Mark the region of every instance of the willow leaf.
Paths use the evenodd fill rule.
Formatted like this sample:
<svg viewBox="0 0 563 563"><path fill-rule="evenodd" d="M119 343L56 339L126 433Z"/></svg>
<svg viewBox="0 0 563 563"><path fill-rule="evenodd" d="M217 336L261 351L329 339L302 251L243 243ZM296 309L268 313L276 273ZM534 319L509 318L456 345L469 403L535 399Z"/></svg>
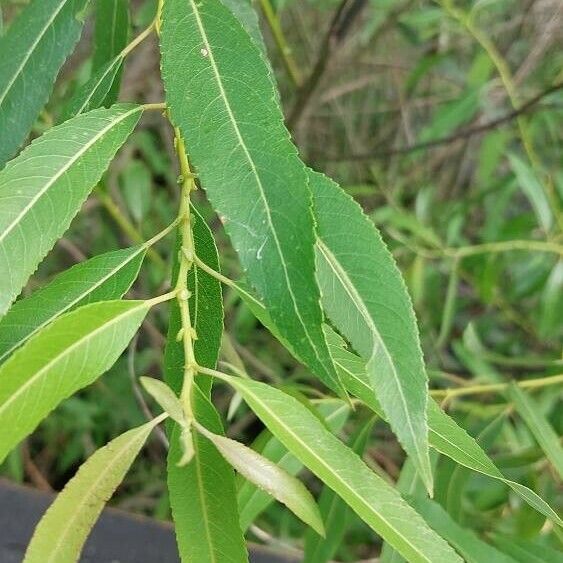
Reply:
<svg viewBox="0 0 563 563"><path fill-rule="evenodd" d="M351 450L326 429L314 415L296 399L266 384L246 379L224 376L235 389L240 392L250 407L278 439L306 466L332 489L379 535L412 562L454 562L462 561L443 539L429 528L424 521L402 498L397 491L375 473Z"/></svg>
<svg viewBox="0 0 563 563"><path fill-rule="evenodd" d="M142 107L122 103L109 109L100 109L77 117L52 129L34 142L0 172L0 316L4 314L37 266L56 241L66 230L88 195L101 177L112 158L134 128L142 113Z"/></svg>
<svg viewBox="0 0 563 563"><path fill-rule="evenodd" d="M183 454L180 425L170 423L168 430L170 445L167 468L170 500L179 550L182 560L196 563L212 561L226 561L236 563L247 560L245 544L238 518L233 470L215 447L205 438L197 433L193 436L194 456L188 466L178 466ZM195 357L199 365L214 368L217 361L223 327L222 293L219 282L195 265L188 274L188 285L191 295L189 303L191 322L198 337L194 344ZM184 357L182 344L176 340L181 325L177 302L172 302L171 307L168 336L165 354L165 380L176 393L180 392L183 380ZM213 237L205 222L196 209L192 207L194 244L197 256L212 269L219 271L219 260ZM210 396L211 380L204 375L197 378L195 413L199 422L218 435L223 432L222 424L214 406L206 399ZM174 266L173 279L177 276L178 263Z"/></svg>
<svg viewBox="0 0 563 563"><path fill-rule="evenodd" d="M559 475L563 480L563 449L559 438L553 428L547 420L541 413L539 406L523 391L517 385L512 384L509 390L509 395L515 406L517 412L522 418Z"/></svg>
<svg viewBox="0 0 563 563"><path fill-rule="evenodd" d="M428 450L428 431L426 413L428 383L421 351L414 312L402 277L392 257L375 227L352 198L346 194L331 180L321 174L310 171L309 176L314 205L318 237L316 248L318 276L324 309L333 322L366 362L366 367L379 401L393 430L419 471L428 490L432 491L432 478Z"/></svg>
<svg viewBox="0 0 563 563"><path fill-rule="evenodd" d="M31 337L59 316L80 306L95 302L120 298L129 288L136 278L146 251L143 246L129 248L113 251L97 256L74 266L58 275L47 285L26 298L17 301L0 321L0 362L4 360L16 349L22 345Z"/></svg>
<svg viewBox="0 0 563 563"><path fill-rule="evenodd" d="M329 355L321 328L322 314L314 271L314 226L306 171L284 125L273 80L261 51L228 8L219 0L167 0L164 5L161 34L162 72L171 119L180 129L192 162L213 206L221 216L247 275L280 331L315 374L334 390L344 393Z"/></svg>
<svg viewBox="0 0 563 563"><path fill-rule="evenodd" d="M127 44L129 36L129 0L96 0L96 10L95 15L96 19L94 35L94 50L92 62L92 66L94 73L115 60ZM121 69L119 65L109 89L102 103L104 105L111 105L117 100L121 75Z"/></svg>
<svg viewBox="0 0 563 563"><path fill-rule="evenodd" d="M465 467L501 481L507 485L532 507L562 527L563 522L551 507L533 491L527 487L516 482L506 479L479 444L432 400L429 400L428 407L429 443L431 447ZM342 348L342 339L328 328L327 335L335 363L340 372L342 380L350 393L361 400L378 415L385 420L385 415L374 393L362 359Z"/></svg>
<svg viewBox="0 0 563 563"><path fill-rule="evenodd" d="M53 84L61 66L79 39L83 23L81 14L89 0L34 0L22 12L0 39L0 124L0 168L13 156L24 141L41 109L49 97Z"/></svg>
<svg viewBox="0 0 563 563"><path fill-rule="evenodd" d="M237 441L210 432L199 425L198 430L211 441L223 456L235 470L245 478L286 506L299 518L313 529L318 534L324 536L325 532L323 522L318 508L312 495L300 481L277 465L258 453Z"/></svg>
<svg viewBox="0 0 563 563"><path fill-rule="evenodd" d="M241 478L237 495L240 517L241 529L246 530L255 521L256 517L264 511L273 501L272 497L249 481ZM257 449L260 454L276 464L291 475L297 475L303 468L301 461L293 456L281 442L266 430L268 440ZM349 405L339 400L320 404L318 408L319 412L332 432L336 433L344 426L350 411Z"/></svg>
<svg viewBox="0 0 563 563"><path fill-rule="evenodd" d="M11 356L0 368L0 463L17 443L32 432L38 424L63 400L89 384L111 367L126 347L143 320L150 306L150 302L140 301L105 301L84 306L57 319L38 333Z"/></svg>
<svg viewBox="0 0 563 563"><path fill-rule="evenodd" d="M563 554L560 550L556 550L545 545L528 540L519 538L504 536L496 533L492 535L493 542L501 549L520 563L563 563Z"/></svg>
<svg viewBox="0 0 563 563"><path fill-rule="evenodd" d="M108 500L121 482L155 426L164 419L163 415L143 425L124 433L96 452L83 464L75 476L69 481L42 518L35 530L24 559L24 563L73 563L78 560L86 539Z"/></svg>

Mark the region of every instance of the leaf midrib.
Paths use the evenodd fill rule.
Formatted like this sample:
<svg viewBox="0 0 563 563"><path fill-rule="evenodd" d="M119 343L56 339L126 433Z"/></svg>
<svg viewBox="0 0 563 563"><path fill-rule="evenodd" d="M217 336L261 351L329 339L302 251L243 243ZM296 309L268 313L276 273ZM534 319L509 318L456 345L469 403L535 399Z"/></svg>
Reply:
<svg viewBox="0 0 563 563"><path fill-rule="evenodd" d="M88 288L88 290L83 292L61 310L57 311L56 315L52 315L23 338L19 340L1 355L0 356L0 363L13 351L19 347L39 331L55 319L65 313L77 303L96 290L112 276L117 272L122 269L141 253L141 252L146 250L145 246L139 246L137 251L127 258L127 260L122 262L94 284Z"/></svg>
<svg viewBox="0 0 563 563"><path fill-rule="evenodd" d="M321 359L317 348L309 332L307 325L301 316L289 277L286 264L285 259L277 233L275 229L263 185L255 164L240 131L224 87L219 70L200 15L199 10L194 0L189 0L192 8L201 37L205 45L210 63L223 101L239 143L251 168L254 177L263 203L269 227L273 237L283 270L286 283L293 305L294 310L298 319L319 363L324 369L327 374L338 386L338 379L334 377L326 367Z"/></svg>
<svg viewBox="0 0 563 563"><path fill-rule="evenodd" d="M13 78L8 83L4 91L0 96L0 106L2 105L8 93L19 76L22 70L29 60L38 45L45 35L47 31L61 11L68 0L62 0L59 6L55 11L45 25L27 52L21 63L14 74Z"/></svg>
<svg viewBox="0 0 563 563"><path fill-rule="evenodd" d="M25 391L39 378L47 371L47 372L62 359L79 347L85 342L100 333L104 331L115 323L132 314L143 307L148 307L147 303L142 300L137 306L133 307L114 317L93 331L88 333L79 339L52 359L42 367L29 379L25 381L23 385L16 390L4 403L0 405L0 417L4 414L5 410Z"/></svg>
<svg viewBox="0 0 563 563"><path fill-rule="evenodd" d="M89 141L59 169L45 185L30 201L6 229L0 235L0 244L14 228L18 226L22 219L33 207L37 202L71 167L96 143L109 131L120 122L136 112L144 110L141 105L136 107L124 113L114 120L112 119L110 123L100 131Z"/></svg>
<svg viewBox="0 0 563 563"><path fill-rule="evenodd" d="M366 507L368 511L373 513L384 522L417 553L425 560L431 562L423 553L406 538L401 533L401 531L391 524L385 519L384 515L378 512L360 495L343 480L340 477L339 473L334 471L322 458L316 455L315 451L310 448L306 443L300 440L299 436L294 433L291 428L283 424L283 421L277 417L275 412L268 408L267 404L263 401L247 387L240 387L239 391L248 393L271 415L273 419L277 420L279 425L295 439L302 447L308 451L313 458L337 479L338 479L345 488ZM376 479L378 478L376 474L373 474ZM236 387L236 379L233 383Z"/></svg>
<svg viewBox="0 0 563 563"><path fill-rule="evenodd" d="M397 390L398 390L404 415L407 422L412 441L417 453L422 468L427 465L423 454L420 450L416 434L413 427L400 379L390 353L367 308L357 289L334 255L321 238L317 238L317 245L324 257L336 276L340 281L343 287L357 307L362 317L375 337L373 343L372 354L368 364L371 362L375 355L378 341L379 342L391 369Z"/></svg>

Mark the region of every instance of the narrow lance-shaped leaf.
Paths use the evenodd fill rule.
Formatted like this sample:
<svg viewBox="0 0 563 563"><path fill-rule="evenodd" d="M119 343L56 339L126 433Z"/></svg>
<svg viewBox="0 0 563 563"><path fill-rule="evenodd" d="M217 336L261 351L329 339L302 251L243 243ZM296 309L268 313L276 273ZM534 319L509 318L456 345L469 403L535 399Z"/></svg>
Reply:
<svg viewBox="0 0 563 563"><path fill-rule="evenodd" d="M78 560L86 539L107 502L119 485L143 446L154 427L166 417L161 416L141 426L125 433L94 453L80 468L76 475L69 481L42 518L35 530L24 559L24 563L73 563Z"/></svg>
<svg viewBox="0 0 563 563"><path fill-rule="evenodd" d="M94 35L94 50L92 64L92 68L94 72L105 66L116 58L127 44L129 35L129 0L96 0L96 19ZM111 105L117 100L122 69L118 68L102 105Z"/></svg>
<svg viewBox="0 0 563 563"><path fill-rule="evenodd" d="M97 256L74 266L58 275L47 285L26 298L17 301L0 321L0 362L5 360L10 354L40 330L62 314L83 305L99 301L117 299L124 295L136 278L147 248L141 246L113 251Z"/></svg>
<svg viewBox="0 0 563 563"><path fill-rule="evenodd" d="M343 543L351 515L350 509L342 499L331 489L325 486L320 497L319 506L325 523L326 537L321 537L308 529L305 538L305 550L304 559L309 563L325 563L333 559L338 549ZM358 456L362 457L370 437L373 428L374 418L358 428L354 435L350 439L350 447Z"/></svg>
<svg viewBox="0 0 563 563"><path fill-rule="evenodd" d="M4 36L0 37L0 106L0 168L12 157L24 141L42 107L47 101L60 68L79 38L83 24L82 12L89 0L33 0L12 24Z"/></svg>
<svg viewBox="0 0 563 563"><path fill-rule="evenodd" d="M273 80L263 54L228 8L219 0L167 0L164 5L161 34L162 71L171 117L182 133L192 162L214 207L221 216L247 275L281 332L311 370L333 389L344 394L328 352L321 328L322 314L314 271L314 225L305 169L284 125Z"/></svg>
<svg viewBox="0 0 563 563"><path fill-rule="evenodd" d="M493 534L492 538L495 544L506 553L513 557L517 561L521 563L563 563L563 552L534 541L519 538L504 536L497 534Z"/></svg>
<svg viewBox="0 0 563 563"><path fill-rule="evenodd" d="M273 501L272 497L249 481L241 478L239 484L237 496L240 515L241 529L246 530L255 521L256 517L268 507ZM293 456L281 442L266 430L265 432L269 438L263 446L256 449L262 455L292 475L297 475L303 468L302 462ZM348 404L339 400L327 402L318 406L319 413L324 419L330 430L334 433L338 432L344 425L351 409Z"/></svg>
<svg viewBox="0 0 563 563"><path fill-rule="evenodd" d="M478 443L432 400L429 400L428 407L429 442L431 447L462 465L468 468L503 482L507 485L525 501L536 510L556 523L563 527L563 522L552 508L534 492L527 487L516 482L506 479ZM361 400L378 415L385 420L385 415L374 393L362 359L342 348L342 339L327 327L327 336L331 346L331 352L344 383L350 393Z"/></svg>
<svg viewBox="0 0 563 563"><path fill-rule="evenodd" d="M462 561L443 539L429 528L421 517L402 499L398 492L370 469L359 457L328 431L308 409L292 397L274 388L262 383L245 379L222 376L240 393L251 408L281 442L314 473L339 495L377 534L390 543L411 562L455 562Z"/></svg>
<svg viewBox="0 0 563 563"><path fill-rule="evenodd" d="M559 439L553 428L542 414L538 405L523 391L516 384L512 384L509 390L509 395L515 406L516 410L525 422L546 455L562 479L563 479L563 448Z"/></svg>
<svg viewBox="0 0 563 563"><path fill-rule="evenodd" d="M34 142L0 172L0 316L4 314L45 255L66 230L90 192L99 180L112 158L134 128L142 113L142 107L128 104L122 104L84 114L52 129Z"/></svg>
<svg viewBox="0 0 563 563"><path fill-rule="evenodd" d="M8 359L0 368L0 463L17 443L32 432L39 423L63 400L89 384L111 367L126 347L143 320L150 306L151 301L105 301L84 306L59 318L38 333Z"/></svg>
<svg viewBox="0 0 563 563"><path fill-rule="evenodd" d="M199 424L198 431L211 441L223 456L237 472L282 503L286 505L294 514L311 527L319 534L324 536L324 525L317 506L312 496L305 486L297 479L263 456L237 441L210 432Z"/></svg>
<svg viewBox="0 0 563 563"><path fill-rule="evenodd" d="M317 254L318 277L324 309L338 329L350 342L366 362L366 367L379 401L394 432L419 471L428 490L433 491L428 449L428 432L426 416L428 385L413 309L401 274L375 227L363 213L360 207L332 181L323 175L310 171L309 176L318 231Z"/></svg>
<svg viewBox="0 0 563 563"><path fill-rule="evenodd" d="M182 560L197 563L205 563L227 557L229 562L239 563L247 560L245 543L238 519L233 470L216 449L209 441L195 432L193 436L194 457L188 465L178 466L184 453L180 439L182 431L180 425L170 423L168 430L170 441L167 469L170 500L179 550ZM199 365L214 368L217 360L223 326L222 294L219 282L198 268L193 266L188 275L188 285L191 296L189 302L191 323L198 337L194 344L195 357ZM165 356L165 380L176 393L180 392L183 383L184 359L182 343L176 339L182 325L176 301L171 303L169 327ZM197 256L212 269L219 271L219 260L212 234L197 210L192 207L194 245ZM199 422L215 433L220 434L224 431L219 416L208 399L212 381L204 375L197 378L197 391L195 395L195 414ZM177 278L178 265L176 260L172 278Z"/></svg>

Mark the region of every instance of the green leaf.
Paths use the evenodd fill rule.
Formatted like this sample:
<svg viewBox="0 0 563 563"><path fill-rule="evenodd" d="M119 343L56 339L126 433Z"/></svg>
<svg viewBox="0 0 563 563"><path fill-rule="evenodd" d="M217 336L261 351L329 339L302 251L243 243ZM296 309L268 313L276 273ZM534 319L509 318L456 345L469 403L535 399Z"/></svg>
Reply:
<svg viewBox="0 0 563 563"><path fill-rule="evenodd" d="M370 469L359 457L328 431L324 427L314 415L294 398L265 384L245 379L222 376L242 395L249 406L283 444L314 473L339 495L374 531L412 562L432 561L436 563L446 561L451 562L462 561L447 544L425 524L423 520L401 497L398 492Z"/></svg>
<svg viewBox="0 0 563 563"><path fill-rule="evenodd" d="M129 13L128 0L96 0L96 21L94 35L94 49L92 67L94 72L100 70L119 55L127 44L129 35ZM118 98L121 75L121 70L119 65L109 90L102 105L112 105Z"/></svg>
<svg viewBox="0 0 563 563"><path fill-rule="evenodd" d="M264 511L273 501L272 497L257 487L249 481L242 479L242 483L240 483L237 496L240 515L241 529L246 530L255 521L256 517ZM297 475L303 468L303 464L289 452L283 444L266 430L265 432L269 437L264 445L258 449L260 454L276 464L291 475ZM322 403L318 406L319 412L332 432L336 433L343 427L350 411L349 405L339 400Z"/></svg>
<svg viewBox="0 0 563 563"><path fill-rule="evenodd" d="M325 311L335 325L364 359L379 401L394 432L420 472L428 490L432 492L432 478L428 450L428 430L426 416L428 385L413 309L402 277L392 257L375 227L364 214L360 207L332 181L320 174L311 171L309 175L317 224L317 273Z"/></svg>
<svg viewBox="0 0 563 563"><path fill-rule="evenodd" d="M315 374L327 385L341 394L344 392L329 355L321 328L322 314L314 272L314 225L305 169L284 125L273 80L263 54L227 7L219 0L168 0L164 5L161 31L162 73L172 121L181 131L191 160L212 204L220 215L248 277L281 332Z"/></svg>
<svg viewBox="0 0 563 563"><path fill-rule="evenodd" d="M224 560L237 563L247 560L244 538L239 524L233 470L217 450L208 440L197 433L193 436L194 456L187 466L178 466L185 451L180 440L181 428L176 424L170 424L168 431L170 446L167 466L169 495L181 560L195 563ZM195 357L199 365L214 368L217 361L223 327L223 314L221 286L217 280L195 266L188 273L188 287L191 294L189 303L191 322L198 337L194 344ZM175 339L181 327L178 305L175 301L171 303L169 327L165 356L165 380L176 393L180 392L183 383L184 357L182 344ZM195 414L199 422L218 435L223 432L221 421L212 404L206 398L210 396L211 379L200 375L196 378L197 390L195 394ZM200 214L192 206L194 243L197 256L210 267L219 272L219 263L217 251L211 232ZM172 278L176 279L178 268L176 259ZM176 249L181 249L178 241Z"/></svg>
<svg viewBox="0 0 563 563"><path fill-rule="evenodd" d="M244 539L239 522L234 483L234 476L232 468L209 440L196 432L193 437L194 454L190 464L183 466L179 466L183 453L179 440L180 436L180 425L174 424L170 433L170 447L168 461L168 484L171 504L180 556L182 561L193 563L206 563L213 561L240 563L248 561ZM195 404L194 413L198 421L217 434L224 433L219 415L201 390L197 386L194 394Z"/></svg>
<svg viewBox="0 0 563 563"><path fill-rule="evenodd" d="M325 534L323 522L318 508L312 495L300 481L260 454L236 441L210 432L199 424L197 430L211 441L223 456L236 471L280 502L286 505L295 515L321 535Z"/></svg>
<svg viewBox="0 0 563 563"><path fill-rule="evenodd" d="M225 6L227 6L237 18L250 37L261 49L266 56L267 53L266 47L262 35L258 16L250 0L221 0Z"/></svg>
<svg viewBox="0 0 563 563"><path fill-rule="evenodd" d="M482 563L488 561L496 563L515 563L514 559L502 553L492 546L479 539L477 535L472 531L464 528L457 524L443 508L437 503L426 498L413 499L411 503L424 518L432 528L449 542L463 557L467 563Z"/></svg>
<svg viewBox="0 0 563 563"><path fill-rule="evenodd" d="M81 14L89 0L34 0L21 13L0 39L0 120L0 168L14 155L27 136L38 114L50 95L55 79L63 63L79 39L83 23Z"/></svg>
<svg viewBox="0 0 563 563"><path fill-rule="evenodd" d="M546 232L550 230L553 223L553 217L548 200L541 184L534 170L526 163L514 154L509 154L508 157L510 164L522 191L528 199L535 213L539 223Z"/></svg>
<svg viewBox="0 0 563 563"><path fill-rule="evenodd" d="M74 266L58 275L49 284L35 292L27 298L17 301L0 321L0 361L5 360L12 352L23 344L31 337L59 316L80 306L99 301L117 299L123 296L136 278L147 249L141 245L131 248L116 250L95 257Z"/></svg>
<svg viewBox="0 0 563 563"><path fill-rule="evenodd" d="M325 523L326 533L324 538L308 530L305 537L305 551L304 558L309 563L324 563L333 559L338 549L343 543L351 510L334 491L325 486L320 497L319 506ZM350 447L358 456L362 457L372 432L374 420L373 419L360 426L357 432L350 438Z"/></svg>
<svg viewBox="0 0 563 563"><path fill-rule="evenodd" d="M174 393L171 388L162 381L151 377L141 377L140 381L145 389L157 402L170 417L179 424L184 425L186 421L182 405L179 399Z"/></svg>
<svg viewBox="0 0 563 563"><path fill-rule="evenodd" d="M143 320L152 302L138 301L105 301L84 306L57 319L38 333L8 359L0 368L0 463L17 443L32 432L38 424L63 400L89 384L111 367L126 347Z"/></svg>
<svg viewBox="0 0 563 563"><path fill-rule="evenodd" d="M106 99L122 66L123 58L118 56L98 69L93 75L73 96L63 111L60 121L65 121L79 114L107 105Z"/></svg>
<svg viewBox="0 0 563 563"><path fill-rule="evenodd" d="M133 218L137 223L141 223L143 219L150 210L151 206L152 192L152 175L146 164L141 160L132 160L122 171L120 176L124 199Z"/></svg>
<svg viewBox="0 0 563 563"><path fill-rule="evenodd" d="M532 507L562 527L563 522L550 506L529 488L516 482L506 479L478 443L434 402L430 399L428 406L429 445L461 465L503 482L507 485ZM327 337L329 341L333 358L343 381L350 393L360 399L380 417L385 419L385 415L374 393L365 369L365 363L359 358L342 347L342 339L327 327Z"/></svg>
<svg viewBox="0 0 563 563"><path fill-rule="evenodd" d="M77 473L67 484L48 509L37 526L25 555L24 563L72 563L78 560L87 537L107 502L119 485L143 446L154 427L163 420L163 415L143 425L124 433L93 454L80 468Z"/></svg>
<svg viewBox="0 0 563 563"><path fill-rule="evenodd" d="M552 427L541 412L540 406L514 383L509 387L509 395L518 413L522 418L561 478L563 479L563 449L559 438Z"/></svg>
<svg viewBox="0 0 563 563"><path fill-rule="evenodd" d="M492 538L495 544L506 553L513 557L517 561L521 563L563 563L563 553L549 547L530 541L519 538L503 536L498 534L493 534Z"/></svg>
<svg viewBox="0 0 563 563"><path fill-rule="evenodd" d="M134 128L142 113L142 107L123 103L108 109L101 109L79 116L50 130L34 142L0 172L0 317L4 314L45 255L66 230L88 195L99 180L112 158Z"/></svg>

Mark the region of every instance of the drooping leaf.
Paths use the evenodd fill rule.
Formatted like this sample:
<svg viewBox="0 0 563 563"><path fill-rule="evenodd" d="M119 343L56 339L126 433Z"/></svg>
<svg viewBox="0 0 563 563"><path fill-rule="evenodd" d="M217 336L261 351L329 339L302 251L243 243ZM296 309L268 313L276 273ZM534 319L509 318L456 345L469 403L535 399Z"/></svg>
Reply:
<svg viewBox="0 0 563 563"><path fill-rule="evenodd" d="M0 172L0 316L4 314L42 259L67 228L89 193L99 180L114 155L127 138L141 116L142 107L128 104L120 104L108 109L102 109L78 116L63 124L52 129L35 141Z"/></svg>
<svg viewBox="0 0 563 563"><path fill-rule="evenodd" d="M325 176L311 171L309 176L317 225L317 274L321 290L323 307L335 325L364 359L378 399L394 432L421 474L428 490L433 490L428 451L428 430L426 416L428 385L413 309L402 277L391 255L374 226L355 202L332 181Z"/></svg>
<svg viewBox="0 0 563 563"><path fill-rule="evenodd" d="M304 559L309 563L325 563L333 559L338 549L343 542L350 515L350 509L342 499L331 489L325 486L319 500L319 507L325 523L326 532L325 537L321 537L310 530L306 531ZM357 432L350 438L350 447L358 456L362 457L370 437L374 420L372 419L358 428Z"/></svg>
<svg viewBox="0 0 563 563"><path fill-rule="evenodd" d="M563 522L551 507L533 491L525 486L505 478L486 453L475 440L438 406L434 401L430 399L428 408L429 443L431 447L462 465L468 468L503 482L507 485L532 507L542 514L561 526ZM371 387L371 383L365 369L365 363L357 356L342 348L342 339L327 327L327 334L335 364L339 370L342 380L351 394L360 399L379 416L385 420L385 415Z"/></svg>
<svg viewBox="0 0 563 563"><path fill-rule="evenodd" d="M127 44L129 35L129 0L96 0L96 8L95 12L96 20L94 35L94 48L92 66L94 73L116 59ZM121 69L119 65L109 90L102 104L108 106L114 103L118 98L121 75Z"/></svg>
<svg viewBox="0 0 563 563"><path fill-rule="evenodd" d="M69 481L39 522L29 545L24 559L25 563L72 563L78 560L86 539L108 500L121 482L155 426L166 417L161 416L135 429L126 432L97 451L83 464L75 476Z"/></svg>
<svg viewBox="0 0 563 563"><path fill-rule="evenodd" d="M255 521L256 517L264 511L273 501L272 497L249 481L241 479L237 495L240 517L241 529L246 530ZM260 454L276 464L291 475L297 475L303 468L301 461L293 456L281 442L267 431L264 431L268 434L266 443L257 450ZM332 432L336 433L342 428L348 416L350 409L348 404L339 400L319 405L319 412Z"/></svg>
<svg viewBox="0 0 563 563"><path fill-rule="evenodd" d="M196 433L192 436L194 453L191 462L184 466L179 466L185 451L180 440L182 431L179 425L171 423L168 428L170 444L167 466L169 495L181 560L197 563L224 559L236 563L247 560L245 543L238 519L233 470L209 440ZM189 302L191 323L198 337L194 344L195 357L199 365L214 368L217 361L223 326L222 292L219 282L194 265L188 275L188 287L191 294ZM175 301L171 304L168 335L165 356L165 381L176 393L180 393L183 381L184 356L182 343L176 340L181 324L178 306ZM211 232L200 214L192 206L194 243L196 255L205 263L216 271L220 270L217 250ZM215 433L220 434L224 431L219 416L211 403L206 398L210 396L211 379L200 375L196 379L195 414L199 422ZM176 260L172 278L177 278L178 265ZM181 250L179 241L176 250Z"/></svg>
<svg viewBox="0 0 563 563"><path fill-rule="evenodd" d="M237 441L215 434L200 426L198 430L211 441L223 456L236 471L280 502L284 504L297 516L304 522L310 526L319 534L324 536L324 525L318 508L311 494L301 482L277 465L258 453Z"/></svg>
<svg viewBox="0 0 563 563"><path fill-rule="evenodd" d="M112 366L123 351L139 327L150 307L150 301L106 301L87 305L60 317L44 328L13 354L0 368L0 463L15 445L34 430L38 423L46 417L60 402L78 390L88 385Z"/></svg>
<svg viewBox="0 0 563 563"><path fill-rule="evenodd" d="M558 436L550 424L542 414L539 406L521 389L515 384L511 384L509 391L509 395L515 406L517 412L522 418L544 452L561 478L563 479L563 448Z"/></svg>
<svg viewBox="0 0 563 563"><path fill-rule="evenodd" d="M171 389L163 381L149 377L141 377L140 381L145 389L158 403L163 409L173 420L182 425L185 423L185 417L181 402Z"/></svg>
<svg viewBox="0 0 563 563"><path fill-rule="evenodd" d="M249 280L272 316L279 330L314 373L333 389L342 394L343 390L331 361L321 328L322 316L314 273L314 226L306 173L286 130L272 77L260 50L228 8L219 0L168 0L164 5L161 34L162 73L172 121L181 131L191 160L214 207L221 216Z"/></svg>
<svg viewBox="0 0 563 563"><path fill-rule="evenodd" d="M122 66L123 59L120 55L104 65L94 72L92 77L80 88L76 92L72 97L62 112L61 121L65 121L79 114L107 105L106 99Z"/></svg>
<svg viewBox="0 0 563 563"><path fill-rule="evenodd" d="M12 24L0 39L0 118L0 168L13 156L26 138L38 114L50 95L55 79L63 63L79 39L83 23L82 14L89 0L33 0Z"/></svg>
<svg viewBox="0 0 563 563"><path fill-rule="evenodd" d="M247 403L275 436L305 465L331 488L375 531L410 561L455 562L461 560L448 544L429 528L421 517L402 499L398 492L374 472L353 452L334 436L302 405L294 398L266 384L246 379L224 376L232 386L240 392Z"/></svg>
<svg viewBox="0 0 563 563"><path fill-rule="evenodd" d="M131 248L116 250L94 257L67 270L58 275L49 284L35 292L27 298L17 301L0 321L0 362L5 360L13 351L22 345L31 337L59 316L80 306L99 301L121 298L136 278L146 252L145 246L137 246Z"/></svg>
<svg viewBox="0 0 563 563"><path fill-rule="evenodd" d="M466 529L457 524L443 508L437 503L426 498L418 498L412 500L412 504L432 528L449 542L463 557L467 563L482 563L488 561L499 563L515 563L515 560L501 552L494 547L481 540L472 530Z"/></svg>

